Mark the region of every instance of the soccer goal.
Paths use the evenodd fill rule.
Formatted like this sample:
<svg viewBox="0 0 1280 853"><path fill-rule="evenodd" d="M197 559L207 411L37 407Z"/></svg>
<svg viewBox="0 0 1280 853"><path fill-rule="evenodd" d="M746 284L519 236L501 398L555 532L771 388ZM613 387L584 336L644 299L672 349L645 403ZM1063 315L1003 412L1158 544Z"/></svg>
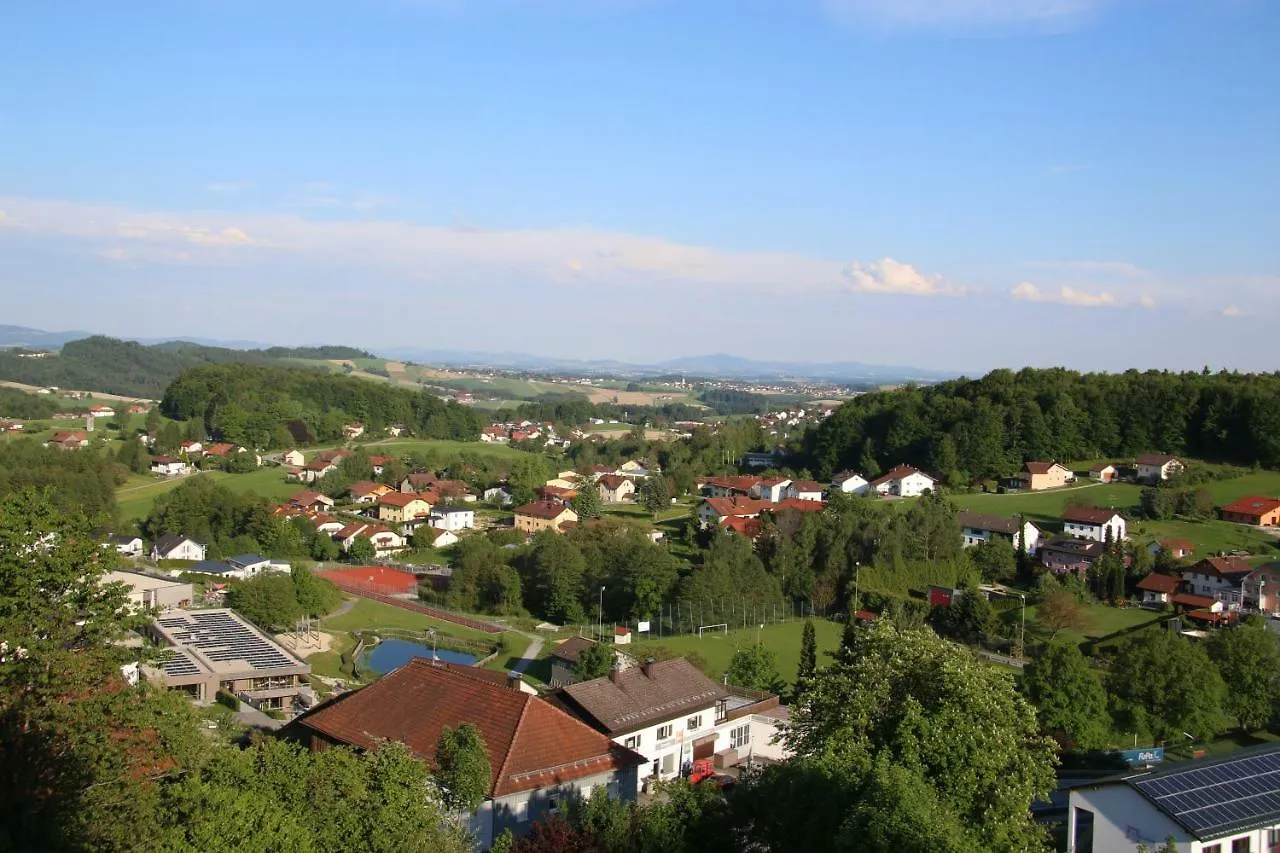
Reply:
<svg viewBox="0 0 1280 853"><path fill-rule="evenodd" d="M698 635L700 639L708 632L713 633L720 633L727 636L728 627L727 623L715 624L717 625L700 626L698 629Z"/></svg>

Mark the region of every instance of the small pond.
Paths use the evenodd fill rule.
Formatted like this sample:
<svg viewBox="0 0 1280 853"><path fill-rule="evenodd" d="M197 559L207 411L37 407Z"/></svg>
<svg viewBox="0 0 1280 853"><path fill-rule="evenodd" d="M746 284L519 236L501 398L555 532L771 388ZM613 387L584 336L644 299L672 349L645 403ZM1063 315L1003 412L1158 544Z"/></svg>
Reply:
<svg viewBox="0 0 1280 853"><path fill-rule="evenodd" d="M431 646L399 639L388 639L382 641L364 656L363 666L380 674L388 672L406 663L416 657L430 659L433 653ZM440 660L465 666L469 666L475 663L477 659L474 655L439 648L435 653Z"/></svg>

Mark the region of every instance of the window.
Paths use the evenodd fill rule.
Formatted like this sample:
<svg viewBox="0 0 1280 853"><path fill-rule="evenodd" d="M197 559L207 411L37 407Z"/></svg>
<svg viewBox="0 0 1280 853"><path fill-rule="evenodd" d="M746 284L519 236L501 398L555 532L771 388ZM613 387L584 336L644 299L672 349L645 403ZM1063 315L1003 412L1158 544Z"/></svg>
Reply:
<svg viewBox="0 0 1280 853"><path fill-rule="evenodd" d="M1232 853L1251 853L1251 838L1247 836L1233 840L1231 849Z"/></svg>
<svg viewBox="0 0 1280 853"><path fill-rule="evenodd" d="M675 753L670 753L663 756L661 760L661 771L664 775L673 773L675 769Z"/></svg>
<svg viewBox="0 0 1280 853"><path fill-rule="evenodd" d="M730 747L736 749L746 746L751 742L750 724L746 724L735 728L730 731Z"/></svg>
<svg viewBox="0 0 1280 853"><path fill-rule="evenodd" d="M641 736L639 734L626 738L625 745L628 748L634 749L640 746L641 740Z"/></svg>
<svg viewBox="0 0 1280 853"><path fill-rule="evenodd" d="M529 804L527 800L516 803L512 807L513 816L517 823L526 823L529 819Z"/></svg>
<svg viewBox="0 0 1280 853"><path fill-rule="evenodd" d="M1215 844L1203 848L1201 853L1221 853L1221 844Z"/></svg>
<svg viewBox="0 0 1280 853"><path fill-rule="evenodd" d="M686 725L687 731L695 731L701 727L701 714L693 717L688 718Z"/></svg>
<svg viewBox="0 0 1280 853"><path fill-rule="evenodd" d="M670 724L666 724L658 728L656 736L658 740L664 740L673 736L673 726Z"/></svg>

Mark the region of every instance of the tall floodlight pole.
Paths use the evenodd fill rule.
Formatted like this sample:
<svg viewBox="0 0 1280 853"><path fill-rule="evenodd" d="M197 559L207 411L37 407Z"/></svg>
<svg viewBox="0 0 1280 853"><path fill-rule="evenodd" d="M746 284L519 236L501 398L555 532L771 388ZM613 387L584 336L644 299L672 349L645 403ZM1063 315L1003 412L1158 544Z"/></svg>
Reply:
<svg viewBox="0 0 1280 853"><path fill-rule="evenodd" d="M1020 658L1025 659L1025 604L1026 598L1025 594L1019 593L1021 601L1021 621L1020 630L1019 653Z"/></svg>
<svg viewBox="0 0 1280 853"><path fill-rule="evenodd" d="M602 617L603 597L606 588L603 584L600 588L598 611L598 639L603 641Z"/></svg>

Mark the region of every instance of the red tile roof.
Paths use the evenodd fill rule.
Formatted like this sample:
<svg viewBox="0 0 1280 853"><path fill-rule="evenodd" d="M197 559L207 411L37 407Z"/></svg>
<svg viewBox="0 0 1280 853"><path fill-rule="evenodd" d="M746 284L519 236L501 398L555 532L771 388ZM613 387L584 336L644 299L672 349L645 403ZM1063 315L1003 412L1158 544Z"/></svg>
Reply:
<svg viewBox="0 0 1280 853"><path fill-rule="evenodd" d="M318 492L304 490L296 493L288 499L288 503L300 507L305 507L313 505L318 502L328 506L333 504L333 500Z"/></svg>
<svg viewBox="0 0 1280 853"><path fill-rule="evenodd" d="M394 457L383 455L371 455L368 457L371 464L375 466L383 466L389 464L394 461Z"/></svg>
<svg viewBox="0 0 1280 853"><path fill-rule="evenodd" d="M362 496L370 494L384 485L370 481L359 481L352 484L348 489L348 493L353 496Z"/></svg>
<svg viewBox="0 0 1280 853"><path fill-rule="evenodd" d="M1049 473L1056 467L1061 467L1066 468L1055 462L1027 461L1024 466L1025 472L1032 475L1044 475Z"/></svg>
<svg viewBox="0 0 1280 853"><path fill-rule="evenodd" d="M1181 580L1172 576L1155 573L1150 573L1137 584L1137 589L1164 594L1174 593L1181 585Z"/></svg>
<svg viewBox="0 0 1280 853"><path fill-rule="evenodd" d="M423 497L420 494L412 493L391 492L378 497L377 502L380 506L389 506L393 507L404 508L414 501L424 501Z"/></svg>
<svg viewBox="0 0 1280 853"><path fill-rule="evenodd" d="M1063 514L1064 521L1073 522L1080 524L1103 525L1109 522L1121 513L1113 509L1108 509L1085 507L1073 507L1065 510Z"/></svg>
<svg viewBox="0 0 1280 853"><path fill-rule="evenodd" d="M726 498L707 498L703 500L719 517L740 516L754 516L767 509L773 508L773 504L767 501L736 497Z"/></svg>
<svg viewBox="0 0 1280 853"><path fill-rule="evenodd" d="M814 481L810 480L797 480L792 483L791 490L798 492L813 492L822 493L825 487Z"/></svg>
<svg viewBox="0 0 1280 853"><path fill-rule="evenodd" d="M1210 597L1201 596L1188 593L1177 593L1172 595L1170 601L1175 604L1181 606L1195 608L1210 608L1214 603L1214 599Z"/></svg>
<svg viewBox="0 0 1280 853"><path fill-rule="evenodd" d="M236 450L236 445L223 442L210 445L205 450L206 455L219 456L226 456Z"/></svg>
<svg viewBox="0 0 1280 853"><path fill-rule="evenodd" d="M442 728L471 723L483 737L493 775L487 796L496 798L522 791L554 786L612 770L619 770L645 763L644 758L540 698L495 683L490 677L476 675L468 668L444 666L416 658L366 687L347 694L298 719L297 725L335 741L366 749L375 748L379 739L401 740L420 758L432 763Z"/></svg>
<svg viewBox="0 0 1280 853"><path fill-rule="evenodd" d="M1265 515L1280 509L1280 499L1258 496L1246 496L1223 507L1222 512L1226 513L1260 518Z"/></svg>
<svg viewBox="0 0 1280 853"><path fill-rule="evenodd" d="M720 525L726 529L745 536L754 540L761 532L762 524L759 519L737 516L729 516L721 519Z"/></svg>
<svg viewBox="0 0 1280 853"><path fill-rule="evenodd" d="M1194 552L1196 548L1195 544L1185 539L1168 539L1162 540L1158 543L1159 547L1169 551Z"/></svg>
<svg viewBox="0 0 1280 853"><path fill-rule="evenodd" d="M611 491L616 491L625 483L631 482L628 478L614 474L605 474L599 477L598 483Z"/></svg>
<svg viewBox="0 0 1280 853"><path fill-rule="evenodd" d="M761 482L761 478L747 475L741 476L697 478L698 485L737 491L746 493Z"/></svg>
<svg viewBox="0 0 1280 853"><path fill-rule="evenodd" d="M569 510L569 508L561 504L544 501L540 501L524 505L515 509L515 514L550 520Z"/></svg>
<svg viewBox="0 0 1280 853"><path fill-rule="evenodd" d="M1237 557L1211 557L1200 560L1186 571L1215 575L1223 580L1231 582L1238 582L1253 571L1253 567L1246 559Z"/></svg>

